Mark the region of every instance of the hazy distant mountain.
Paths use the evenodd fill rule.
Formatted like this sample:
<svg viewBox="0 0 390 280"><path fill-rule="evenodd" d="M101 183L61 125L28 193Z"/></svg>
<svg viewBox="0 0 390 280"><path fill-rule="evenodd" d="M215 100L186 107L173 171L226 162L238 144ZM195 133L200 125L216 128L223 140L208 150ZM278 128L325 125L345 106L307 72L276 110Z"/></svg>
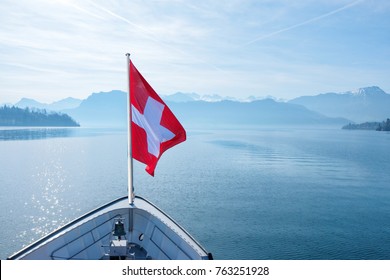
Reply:
<svg viewBox="0 0 390 280"><path fill-rule="evenodd" d="M66 98L56 102L54 102L48 105L48 108L51 110L56 111L60 111L68 109L76 108L80 105L83 100L70 97Z"/></svg>
<svg viewBox="0 0 390 280"><path fill-rule="evenodd" d="M348 120L341 118L332 118L326 117L316 112L307 109L303 106L299 105L282 102L278 102L272 99L265 99L251 102L224 101L214 102L197 101L184 103L168 103L169 106L179 119L185 123L192 125L200 125L204 124L209 125L217 124L228 125L319 125L338 125L347 123Z"/></svg>
<svg viewBox="0 0 390 280"><path fill-rule="evenodd" d="M388 118L390 115L390 94L385 93L383 90L376 86L371 87L361 88L355 91L351 91L343 93L327 93L314 96L308 96L298 97L288 102L290 103L302 105L309 109L320 113L330 117L341 117L349 119L356 122L379 121Z"/></svg>
<svg viewBox="0 0 390 280"><path fill-rule="evenodd" d="M217 94L201 95L200 95L196 93L189 93L177 92L177 93L170 95L163 95L161 96L164 101L169 102L174 102L178 103L187 102L198 101L217 102L229 100L231 101L244 102L250 102L258 100L271 99L275 100L276 101L284 101L270 95L264 96L252 96L254 95L244 98L240 98L240 99L232 97L221 96Z"/></svg>
<svg viewBox="0 0 390 280"><path fill-rule="evenodd" d="M390 117L390 96L378 87L368 87L343 93L327 93L314 96L299 97L288 102L280 102L271 98L259 100L254 96L241 101L229 100L218 95L199 95L195 93L183 93L179 92L168 96L162 96L184 125L196 126L213 125L243 125L247 124L274 125L344 125L350 122L361 122L380 121ZM16 104L21 107L49 108L47 106L58 109L68 106L75 106L80 102L78 107L61 111L70 115L83 126L94 126L107 127L111 126L122 127L126 126L127 97L125 91L113 90L115 91L94 93L82 101L70 98L49 104L40 103L34 100L24 98Z"/></svg>
<svg viewBox="0 0 390 280"><path fill-rule="evenodd" d="M37 101L33 99L26 98L22 98L19 102L15 103L14 106L20 108L27 108L45 109L49 111L61 111L78 107L82 101L83 100L79 99L69 97L58 101L54 102L50 104L42 103Z"/></svg>
<svg viewBox="0 0 390 280"><path fill-rule="evenodd" d="M185 102L187 102L196 101L201 99L201 96L195 93L187 93L177 92L177 93L170 95L164 95L160 97L165 101L174 102L180 103Z"/></svg>
<svg viewBox="0 0 390 280"><path fill-rule="evenodd" d="M127 110L127 97L125 92L117 90L115 90L108 92L104 92L94 93L86 99L82 101L80 105L76 108L63 111L70 115L79 122L81 126L94 126L107 127L111 126L122 127L126 127L127 118L126 114Z"/></svg>
<svg viewBox="0 0 390 280"><path fill-rule="evenodd" d="M230 97L223 97L217 94L209 94L207 95L203 95L200 100L202 101L211 102L219 102L225 100L229 100L233 101L234 100Z"/></svg>
<svg viewBox="0 0 390 280"><path fill-rule="evenodd" d="M223 101L216 102L196 101L178 102L170 101L164 98L168 105L184 125L194 126L211 125L243 125L247 124L276 125L312 125L329 124L341 125L350 122L346 119L334 118L329 118L315 112L311 111L300 105L278 102L271 99L261 100L251 102ZM126 114L127 108L126 104L127 100L126 93L121 91L117 91L94 93L82 102L79 107L65 112L74 118L83 126L97 126L106 127L110 126L125 127L127 119ZM175 97L184 97L177 94Z"/></svg>
<svg viewBox="0 0 390 280"><path fill-rule="evenodd" d="M227 97L223 97L217 94L203 95L202 96L198 94L194 93L187 93L177 92L177 93L170 95L165 95L161 96L164 101L171 102L175 102L179 103L186 102L199 101L216 102L224 100L233 100L233 98Z"/></svg>
<svg viewBox="0 0 390 280"><path fill-rule="evenodd" d="M15 103L14 106L20 108L27 108L27 107L31 108L46 109L47 104L43 103L41 103L33 99L26 98L22 98L19 102Z"/></svg>

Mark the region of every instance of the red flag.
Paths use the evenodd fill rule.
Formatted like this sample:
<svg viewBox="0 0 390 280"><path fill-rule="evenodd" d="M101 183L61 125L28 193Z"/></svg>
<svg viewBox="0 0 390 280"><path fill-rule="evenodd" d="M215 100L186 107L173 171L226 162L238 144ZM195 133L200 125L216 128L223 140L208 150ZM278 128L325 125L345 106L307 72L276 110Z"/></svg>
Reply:
<svg viewBox="0 0 390 280"><path fill-rule="evenodd" d="M171 111L138 71L130 60L130 93L131 117L132 123L131 127L132 139L132 152L133 158L147 165L146 170L150 175L154 176L154 171L158 161L162 154L168 149L186 140L186 132L182 126Z"/></svg>

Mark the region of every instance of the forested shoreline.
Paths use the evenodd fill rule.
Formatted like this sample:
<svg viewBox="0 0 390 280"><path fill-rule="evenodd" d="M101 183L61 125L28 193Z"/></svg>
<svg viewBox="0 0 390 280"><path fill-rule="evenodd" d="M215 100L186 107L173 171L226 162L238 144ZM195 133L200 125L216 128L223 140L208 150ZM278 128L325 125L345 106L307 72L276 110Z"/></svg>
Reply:
<svg viewBox="0 0 390 280"><path fill-rule="evenodd" d="M355 124L349 123L349 124L342 127L342 129L357 130L367 130L386 131L390 131L390 120L389 117L386 121L380 122L367 122L359 124Z"/></svg>
<svg viewBox="0 0 390 280"><path fill-rule="evenodd" d="M43 110L35 109L33 110L28 108L22 109L14 106L10 107L5 105L0 108L0 126L44 126L67 127L76 127L80 126L76 121L72 119L69 115L61 113L55 112L49 112L44 109Z"/></svg>

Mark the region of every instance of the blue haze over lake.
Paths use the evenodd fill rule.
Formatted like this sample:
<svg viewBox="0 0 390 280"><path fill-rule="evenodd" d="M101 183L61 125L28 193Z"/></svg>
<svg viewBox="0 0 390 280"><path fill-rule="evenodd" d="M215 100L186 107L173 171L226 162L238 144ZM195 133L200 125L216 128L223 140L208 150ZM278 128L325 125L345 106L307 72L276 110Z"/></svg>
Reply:
<svg viewBox="0 0 390 280"><path fill-rule="evenodd" d="M217 259L390 259L390 133L371 131L348 131L335 128L291 128L248 127L225 130L188 130L188 140L166 152L158 164L154 178L148 175L141 164L135 163L135 193L152 201L187 229ZM127 193L126 131L77 128L40 128L22 129L8 128L0 130L0 259L5 258L26 245L90 210Z"/></svg>

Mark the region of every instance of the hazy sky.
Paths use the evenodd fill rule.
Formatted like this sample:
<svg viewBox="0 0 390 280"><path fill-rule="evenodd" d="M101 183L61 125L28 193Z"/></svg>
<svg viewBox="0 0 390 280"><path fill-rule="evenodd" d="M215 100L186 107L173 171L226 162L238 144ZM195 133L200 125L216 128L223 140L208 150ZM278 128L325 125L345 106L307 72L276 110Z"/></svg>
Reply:
<svg viewBox="0 0 390 280"><path fill-rule="evenodd" d="M278 98L287 99L302 95L312 95L331 91L341 92L367 86L376 85L390 93L390 0L296 0L103 0L95 1L79 0L0 0L0 103L17 101L24 96L43 102L51 102L67 97L85 98L93 92L107 91L115 89L127 90L126 61L125 53L130 51L133 62L158 93L166 95L180 91L236 97L273 95Z"/></svg>

